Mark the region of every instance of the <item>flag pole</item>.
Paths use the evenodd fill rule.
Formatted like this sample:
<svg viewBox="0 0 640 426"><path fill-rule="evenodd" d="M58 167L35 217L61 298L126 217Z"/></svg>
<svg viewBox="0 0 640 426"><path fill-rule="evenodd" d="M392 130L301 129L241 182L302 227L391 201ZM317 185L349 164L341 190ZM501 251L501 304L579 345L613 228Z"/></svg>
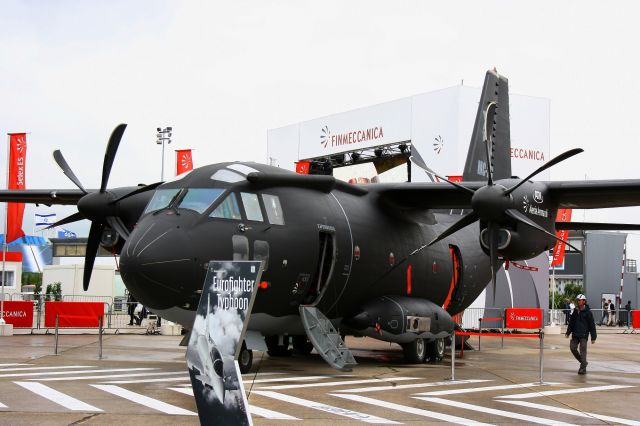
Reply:
<svg viewBox="0 0 640 426"><path fill-rule="evenodd" d="M4 314L5 284L6 272L6 264L7 242L8 211L8 203L5 203L5 209L4 232L3 248L2 271L2 283L1 281L2 294L0 302L0 325L5 325ZM7 171L6 184L8 190L9 172L9 166L10 144L10 133L7 136L7 158L6 156Z"/></svg>

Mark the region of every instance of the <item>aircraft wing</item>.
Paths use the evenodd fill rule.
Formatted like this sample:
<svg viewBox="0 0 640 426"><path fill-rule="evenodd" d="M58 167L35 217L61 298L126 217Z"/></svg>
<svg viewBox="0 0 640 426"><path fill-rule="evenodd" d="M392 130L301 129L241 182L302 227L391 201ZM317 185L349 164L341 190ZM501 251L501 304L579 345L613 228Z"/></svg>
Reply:
<svg viewBox="0 0 640 426"><path fill-rule="evenodd" d="M364 185L371 193L377 193L384 202L390 203L399 207L415 209L462 209L470 207L472 194L471 192L463 191L445 182L439 182L437 183L398 183L394 184L380 183ZM485 185L485 182L462 182L464 186L474 191Z"/></svg>
<svg viewBox="0 0 640 426"><path fill-rule="evenodd" d="M0 190L0 202L15 202L35 204L54 205L77 205L78 200L85 195L80 189L52 189L36 190L26 189L28 190ZM94 192L90 190L88 192Z"/></svg>
<svg viewBox="0 0 640 426"><path fill-rule="evenodd" d="M601 181L566 181L544 182L550 194L560 208L588 209L639 206L640 204L640 180L603 180Z"/></svg>

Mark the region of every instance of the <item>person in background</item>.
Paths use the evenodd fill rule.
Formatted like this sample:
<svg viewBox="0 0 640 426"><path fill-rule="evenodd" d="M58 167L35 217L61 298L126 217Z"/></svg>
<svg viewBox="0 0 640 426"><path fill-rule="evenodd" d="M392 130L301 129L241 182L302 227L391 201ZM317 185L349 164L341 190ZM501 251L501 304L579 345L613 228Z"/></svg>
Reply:
<svg viewBox="0 0 640 426"><path fill-rule="evenodd" d="M608 313L609 317L608 324L606 324L610 326L614 326L616 325L615 320L616 315L615 308L615 304L609 299L607 303L608 303Z"/></svg>
<svg viewBox="0 0 640 426"><path fill-rule="evenodd" d="M625 304L626 316L626 326L629 327L631 326L631 302L629 299L626 305Z"/></svg>
<svg viewBox="0 0 640 426"><path fill-rule="evenodd" d="M127 311L130 318L130 321L128 325L132 326L137 319L135 316L135 310L138 302L137 301L131 293L129 292L127 300Z"/></svg>
<svg viewBox="0 0 640 426"><path fill-rule="evenodd" d="M594 318L592 313L589 307L586 303L586 298L584 294L578 294L577 299L578 306L573 310L565 336L568 338L571 336L570 349L575 358L581 363L578 372L581 375L586 374L586 368L588 364L587 359L587 340L591 335L591 344L595 343L597 336Z"/></svg>
<svg viewBox="0 0 640 426"><path fill-rule="evenodd" d="M608 320L608 304L605 298L604 299L603 297L601 307L602 305L602 315L601 320L598 325L602 326L607 324Z"/></svg>

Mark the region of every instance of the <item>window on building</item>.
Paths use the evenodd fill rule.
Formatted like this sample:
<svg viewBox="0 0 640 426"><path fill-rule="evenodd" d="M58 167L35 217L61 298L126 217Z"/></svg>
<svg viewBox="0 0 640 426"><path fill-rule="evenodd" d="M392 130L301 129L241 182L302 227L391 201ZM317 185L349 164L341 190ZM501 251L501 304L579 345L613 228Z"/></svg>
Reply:
<svg viewBox="0 0 640 426"><path fill-rule="evenodd" d="M262 196L269 223L277 225L284 225L284 219L282 210L280 202L278 196L266 194L262 194Z"/></svg>
<svg viewBox="0 0 640 426"><path fill-rule="evenodd" d="M238 204L237 199L234 193L230 193L225 199L210 215L210 217L218 218L235 219L239 220L243 217L241 217L240 209Z"/></svg>
<svg viewBox="0 0 640 426"><path fill-rule="evenodd" d="M244 207L247 218L247 220L258 221L263 221L263 218L257 194L247 193L241 193L241 197Z"/></svg>
<svg viewBox="0 0 640 426"><path fill-rule="evenodd" d="M5 270L4 275L5 273L5 288L11 288L15 287L15 275L14 271L10 270ZM1 281L1 272L0 274L0 283Z"/></svg>

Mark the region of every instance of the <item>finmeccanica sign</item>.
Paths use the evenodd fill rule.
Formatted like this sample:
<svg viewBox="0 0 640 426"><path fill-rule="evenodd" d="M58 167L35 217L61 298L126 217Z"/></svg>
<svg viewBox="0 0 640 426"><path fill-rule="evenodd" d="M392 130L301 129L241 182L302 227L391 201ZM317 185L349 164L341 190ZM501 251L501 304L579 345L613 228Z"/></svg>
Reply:
<svg viewBox="0 0 640 426"><path fill-rule="evenodd" d="M326 148L329 142L332 148L333 147L354 144L364 142L381 139L384 137L384 131L382 126L377 126L366 129L356 130L338 134L333 134L323 131L323 135L321 137L321 142L324 146ZM324 129L328 129L326 126Z"/></svg>

